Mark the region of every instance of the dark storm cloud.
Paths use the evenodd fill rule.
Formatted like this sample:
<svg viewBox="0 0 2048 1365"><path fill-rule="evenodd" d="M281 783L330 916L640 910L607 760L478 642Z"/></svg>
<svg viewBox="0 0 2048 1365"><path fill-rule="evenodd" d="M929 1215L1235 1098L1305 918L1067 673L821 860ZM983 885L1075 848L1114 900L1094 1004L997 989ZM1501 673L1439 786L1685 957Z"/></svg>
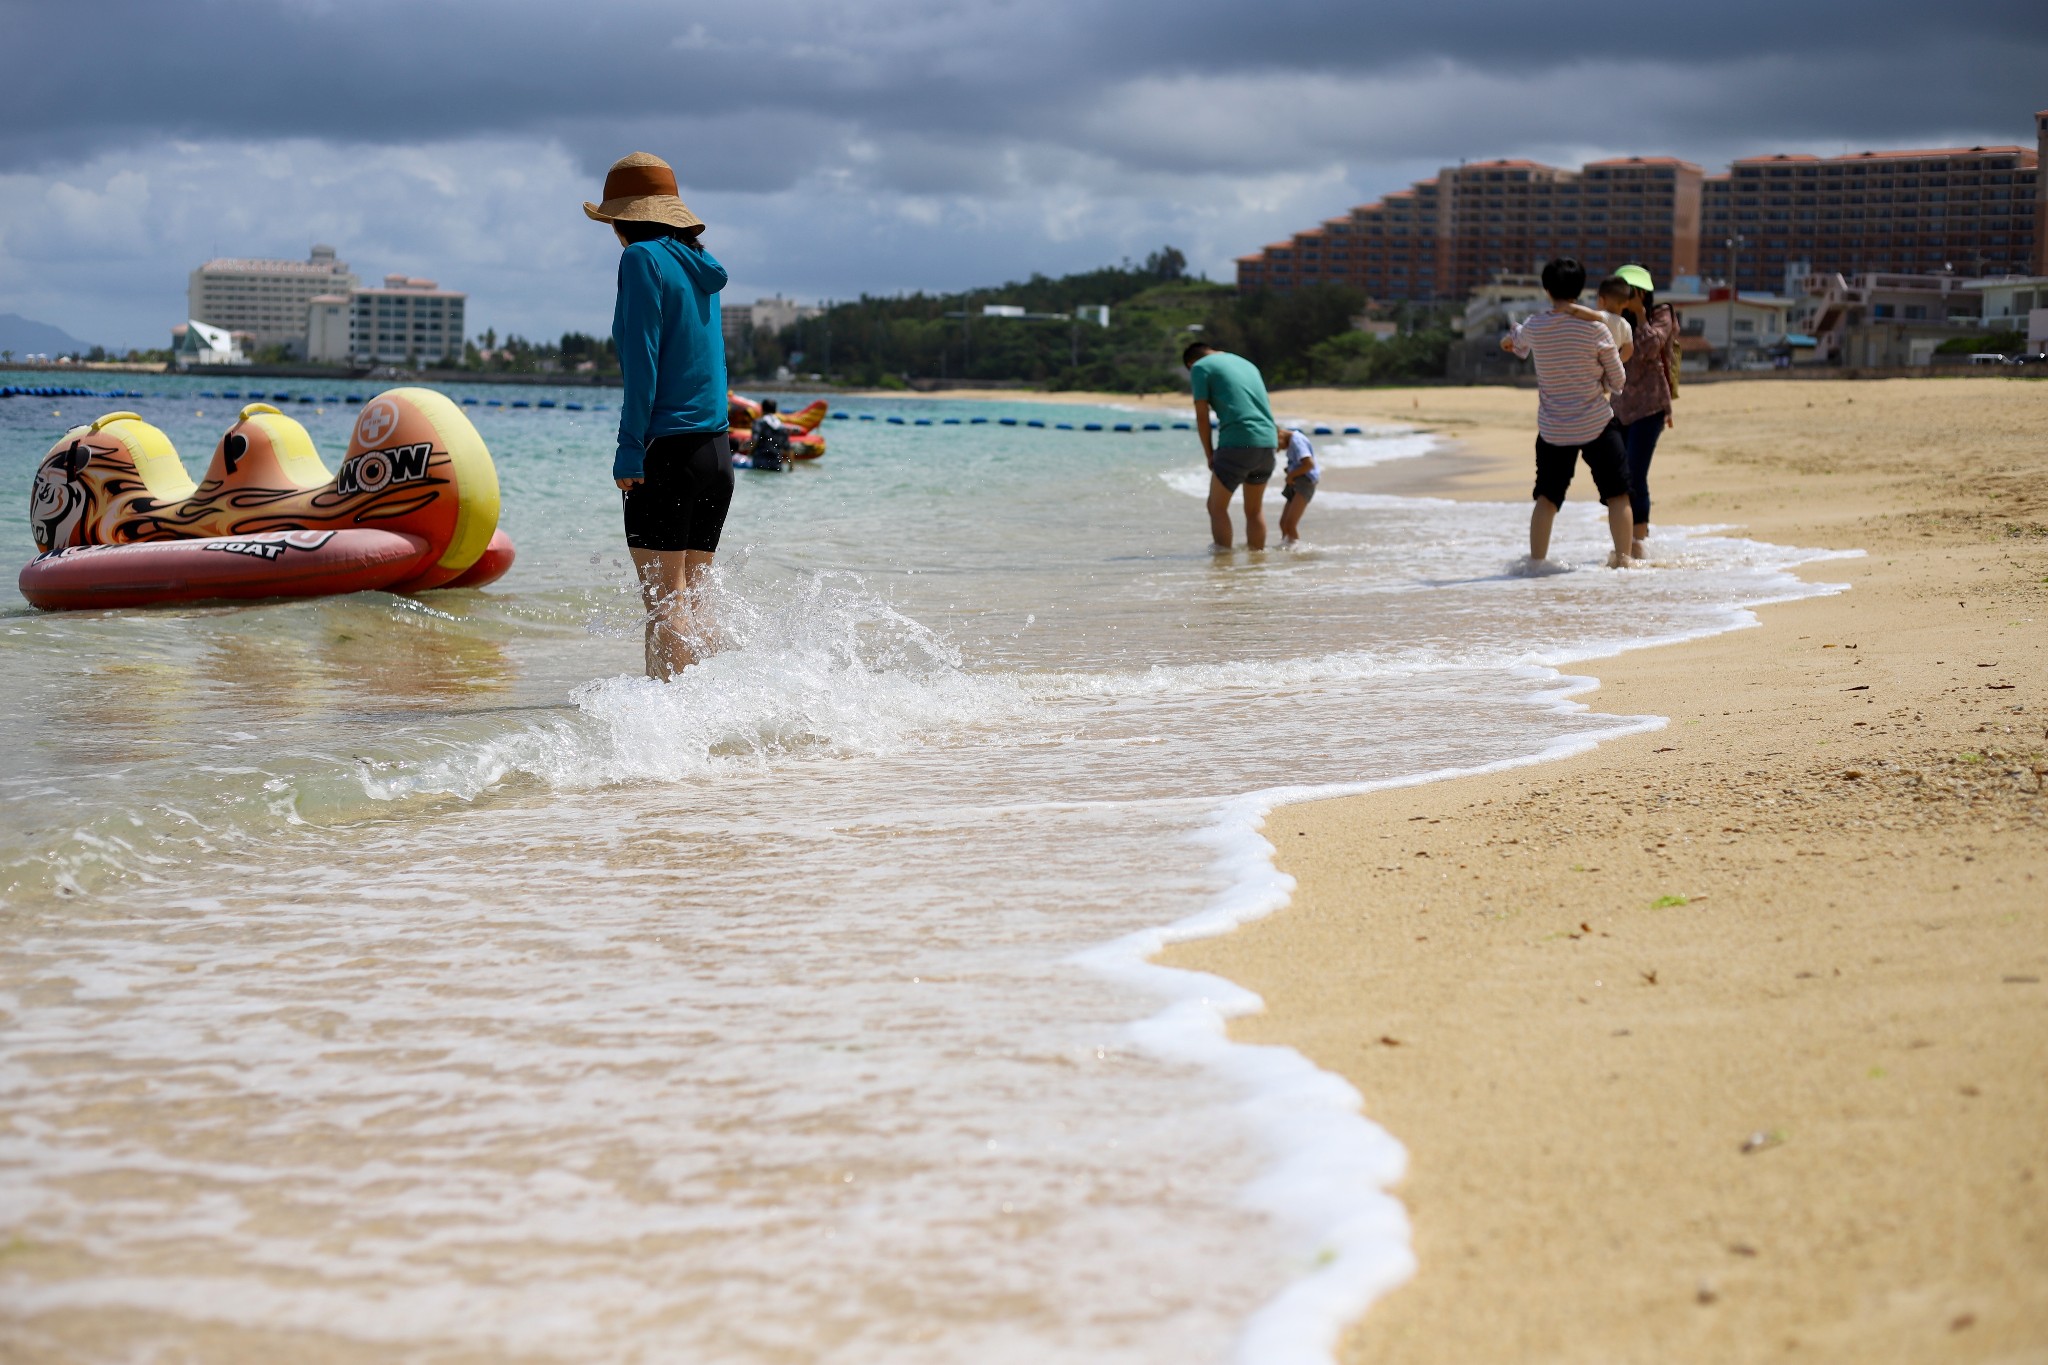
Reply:
<svg viewBox="0 0 2048 1365"><path fill-rule="evenodd" d="M2048 97L2048 6L2033 0L1938 6L1894 0L1832 5L1743 0L1711 6L1509 2L1388 6L1311 0L988 3L870 0L824 5L775 0L697 4L250 0L62 4L0 3L0 167L42 167L156 136L191 140L307 137L340 143L401 144L478 134L557 140L594 172L630 143L678 149L695 188L759 192L849 165L874 190L984 192L991 148L1036 144L1109 160L1122 173L1306 166L1345 156L1495 154L1535 142L1610 143L1617 118L1648 151L1715 140L1773 146L1792 136L1881 143L1929 130L2026 129L2026 115ZM1273 111L1236 107L1287 99L1287 81L1368 91L1380 84L1419 92L1407 108L1372 107L1277 138L1192 140L1176 131L1223 114L1264 129ZM1541 108L1517 107L1515 93L1552 71L1579 72L1585 87Z"/></svg>

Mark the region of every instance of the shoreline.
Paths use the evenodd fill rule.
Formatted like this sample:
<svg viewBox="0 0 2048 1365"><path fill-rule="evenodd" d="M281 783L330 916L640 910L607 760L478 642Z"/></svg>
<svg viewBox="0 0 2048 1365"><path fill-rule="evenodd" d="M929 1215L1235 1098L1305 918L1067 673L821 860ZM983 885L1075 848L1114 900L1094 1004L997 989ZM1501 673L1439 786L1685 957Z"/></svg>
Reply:
<svg viewBox="0 0 2048 1365"><path fill-rule="evenodd" d="M1376 1305L1346 1337L1344 1360L1762 1359L1802 1344L1873 1359L1986 1358L2047 1343L2048 1285L2048 1218L2015 1202L2048 1168L2048 1112L2038 1082L2048 1049L2040 996L2048 928L2032 906L2048 882L2040 766L2048 635L2048 458L2030 447L2024 392L1987 380L1960 385L1719 386L1685 391L1659 461L1660 521L1746 522L1756 538L1873 552L1820 569L1853 590L1763 607L1757 628L1639 649L1569 671L1595 677L1597 711L1670 716L1671 723L1570 758L1384 793L1275 808L1264 824L1298 890L1286 911L1220 939L1174 946L1160 960L1237 981L1266 999L1267 1013L1235 1022L1233 1038L1290 1045L1359 1088L1368 1115L1407 1147L1417 1278ZM1275 406L1415 424L1455 439L1460 454L1343 471L1343 487L1525 503L1530 393L1434 390L1275 394ZM1914 437L1965 432L1982 480L1968 485L1927 468ZM1969 1151L1992 1176L1956 1173L1949 1152ZM1846 966L1857 990L1805 988ZM1909 1037L1873 1039L1898 1018ZM1823 427L1815 402L1843 407Z"/></svg>

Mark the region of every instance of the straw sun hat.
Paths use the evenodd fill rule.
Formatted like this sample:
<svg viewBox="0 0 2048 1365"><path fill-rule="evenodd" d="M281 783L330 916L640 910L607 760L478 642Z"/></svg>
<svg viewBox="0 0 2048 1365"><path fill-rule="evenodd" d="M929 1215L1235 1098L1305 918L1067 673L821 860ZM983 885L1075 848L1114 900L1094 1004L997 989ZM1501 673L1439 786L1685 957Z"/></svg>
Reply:
<svg viewBox="0 0 2048 1365"><path fill-rule="evenodd" d="M634 152L614 162L605 176L602 204L583 203L586 216L600 222L634 221L659 223L680 229L702 229L704 225L679 198L674 170L662 159L646 152Z"/></svg>

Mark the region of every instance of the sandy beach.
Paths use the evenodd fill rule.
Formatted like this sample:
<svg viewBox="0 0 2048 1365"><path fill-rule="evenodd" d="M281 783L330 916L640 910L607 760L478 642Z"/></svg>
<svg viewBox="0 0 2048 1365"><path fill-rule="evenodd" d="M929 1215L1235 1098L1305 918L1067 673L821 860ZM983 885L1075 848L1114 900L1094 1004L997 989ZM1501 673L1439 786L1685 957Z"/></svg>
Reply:
<svg viewBox="0 0 2048 1365"><path fill-rule="evenodd" d="M1654 469L1659 522L1726 525L1762 539L1868 552L1805 571L1848 591L1760 611L1759 627L1601 662L1587 706L1671 723L1562 762L1276 812L1265 831L1299 885L1290 908L1229 938L1174 949L1169 960L1250 985L1269 1005L1236 1036L1293 1046L1358 1086L1368 1114L1406 1143L1418 1273L1348 1334L1345 1361L2034 1360L2048 1358L2048 590L2048 387L2020 381L1732 382L1687 388ZM1277 393L1275 409L1329 418L1416 421L1455 439L1447 455L1348 474L1339 486L1513 502L1484 516L1523 516L1535 394L1506 389Z"/></svg>

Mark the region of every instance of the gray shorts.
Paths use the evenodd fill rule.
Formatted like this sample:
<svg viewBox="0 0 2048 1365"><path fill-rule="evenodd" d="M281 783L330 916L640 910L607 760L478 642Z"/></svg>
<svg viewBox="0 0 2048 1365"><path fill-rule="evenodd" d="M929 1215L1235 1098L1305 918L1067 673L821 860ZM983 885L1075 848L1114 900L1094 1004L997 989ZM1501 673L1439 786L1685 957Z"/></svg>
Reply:
<svg viewBox="0 0 2048 1365"><path fill-rule="evenodd" d="M1261 485L1269 482L1276 468L1276 450L1271 447L1223 447L1215 450L1211 469L1214 476L1231 493L1244 484Z"/></svg>
<svg viewBox="0 0 2048 1365"><path fill-rule="evenodd" d="M1307 478L1299 478L1286 483L1283 490L1283 501L1290 502L1299 499L1305 505L1314 498L1317 488L1317 481Z"/></svg>

